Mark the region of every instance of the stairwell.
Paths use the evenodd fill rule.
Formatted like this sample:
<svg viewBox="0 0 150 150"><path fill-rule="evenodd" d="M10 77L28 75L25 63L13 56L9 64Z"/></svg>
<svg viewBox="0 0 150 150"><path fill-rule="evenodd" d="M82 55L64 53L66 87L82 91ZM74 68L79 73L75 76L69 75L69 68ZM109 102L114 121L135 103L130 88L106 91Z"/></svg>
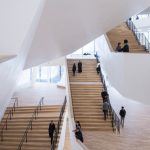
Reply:
<svg viewBox="0 0 150 150"><path fill-rule="evenodd" d="M103 132L102 131L113 133L110 118L108 118L105 122L104 120L102 108L103 101L101 96L101 92L103 88L102 81L101 83L100 78L96 71L96 66L97 64L95 59L85 59L81 60L83 68L82 73L77 73L75 77L72 74L72 66L74 62L77 64L79 60L77 59L68 59L67 61L68 67L70 86L73 109L75 120L80 121L83 133L83 135L86 135L86 133L95 133L95 131ZM86 138L84 138L86 145L88 145L86 142Z"/></svg>
<svg viewBox="0 0 150 150"><path fill-rule="evenodd" d="M42 109L40 110L36 120L33 121L33 126L32 130L29 131L28 136L28 143L24 142L22 149L25 150L49 150L50 148L50 141L48 133L48 127L51 120L53 120L56 125L57 123L61 107L62 106L56 105L52 105L54 106L42 106ZM0 141L0 150L15 150L17 149L20 142L27 126L32 115L36 107L34 106L29 106L27 107L17 107L13 117L12 119L8 121L8 129L4 131L4 141ZM8 107L3 118L1 122L2 125L4 121L10 108Z"/></svg>
<svg viewBox="0 0 150 150"><path fill-rule="evenodd" d="M115 50L118 42L121 42L122 44L121 46L123 46L123 43L124 39L127 39L128 40L130 49L129 52L136 53L146 53L146 52L143 46L139 44L137 40L136 39L136 38L133 33L128 27L126 23L124 23L114 28L108 32L107 31L107 36L113 49L114 50Z"/></svg>

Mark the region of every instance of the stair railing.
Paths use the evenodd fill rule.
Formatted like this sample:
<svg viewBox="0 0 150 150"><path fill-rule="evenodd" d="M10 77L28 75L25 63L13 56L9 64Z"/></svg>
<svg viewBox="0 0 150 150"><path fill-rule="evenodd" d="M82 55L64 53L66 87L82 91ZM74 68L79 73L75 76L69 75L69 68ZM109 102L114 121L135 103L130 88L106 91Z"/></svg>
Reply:
<svg viewBox="0 0 150 150"><path fill-rule="evenodd" d="M53 139L51 147L51 150L55 150L56 148L56 146L58 139L59 132L62 120L63 115L65 110L67 100L65 95L65 98L62 106L61 109L58 122L57 125L57 127L54 133Z"/></svg>
<svg viewBox="0 0 150 150"><path fill-rule="evenodd" d="M114 110L110 102L109 97L108 98L109 108L109 112L111 120L111 121L113 132L118 131L116 132L120 133L120 120L118 116ZM104 90L107 91L107 87L105 81L101 68L101 65L100 68L100 76L103 86ZM98 56L95 56L96 58L97 63L99 63L99 61Z"/></svg>
<svg viewBox="0 0 150 150"><path fill-rule="evenodd" d="M16 109L17 106L18 108L18 97L14 97L10 99L14 99L14 102L12 107L9 111L6 118L5 117L4 124L1 125L1 132L0 130L1 141L4 141L4 130L8 130L8 120L11 120L13 116Z"/></svg>
<svg viewBox="0 0 150 150"><path fill-rule="evenodd" d="M39 112L42 108L42 105L44 105L44 97L42 97L39 102L39 103L35 109L31 118L29 121L25 131L23 135L17 150L21 150L24 142L26 142L27 144L28 140L28 134L29 130L32 130L34 118L36 121Z"/></svg>
<svg viewBox="0 0 150 150"><path fill-rule="evenodd" d="M140 45L144 46L145 50L149 52L150 50L150 43L144 34L144 33L139 32L135 25L134 24L132 20L127 20L126 24L127 24L128 27L133 33L136 38L136 39Z"/></svg>

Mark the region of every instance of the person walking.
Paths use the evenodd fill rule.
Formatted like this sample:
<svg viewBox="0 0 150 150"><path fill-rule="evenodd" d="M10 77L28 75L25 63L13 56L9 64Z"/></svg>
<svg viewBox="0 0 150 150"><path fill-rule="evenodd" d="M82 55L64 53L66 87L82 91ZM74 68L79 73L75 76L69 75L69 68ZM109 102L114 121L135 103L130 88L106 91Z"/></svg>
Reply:
<svg viewBox="0 0 150 150"><path fill-rule="evenodd" d="M78 73L82 73L82 63L79 59L78 66Z"/></svg>
<svg viewBox="0 0 150 150"><path fill-rule="evenodd" d="M124 45L122 49L123 52L129 52L129 48L128 41L126 38L124 41Z"/></svg>
<svg viewBox="0 0 150 150"><path fill-rule="evenodd" d="M103 90L101 93L101 95L103 99L103 104L104 102L109 100L109 95L107 91Z"/></svg>
<svg viewBox="0 0 150 150"><path fill-rule="evenodd" d="M100 72L100 63L97 63L96 70L98 75Z"/></svg>
<svg viewBox="0 0 150 150"><path fill-rule="evenodd" d="M122 107L119 113L121 118L121 124L123 128L124 126L124 121L126 114L126 109L125 111L124 107Z"/></svg>
<svg viewBox="0 0 150 150"><path fill-rule="evenodd" d="M51 139L51 145L53 141L53 136L55 129L55 125L53 121L54 120L52 120L49 125L49 130L48 128L49 132L49 136Z"/></svg>
<svg viewBox="0 0 150 150"><path fill-rule="evenodd" d="M73 76L75 76L76 68L76 64L74 63L72 68L73 74Z"/></svg>
<svg viewBox="0 0 150 150"><path fill-rule="evenodd" d="M107 117L108 118L109 105L109 104L106 100L103 104L103 111L104 115L104 119L105 121Z"/></svg>
<svg viewBox="0 0 150 150"><path fill-rule="evenodd" d="M77 139L81 141L83 144L84 139L83 141L83 135L81 130L80 127L77 127L75 131L75 135Z"/></svg>

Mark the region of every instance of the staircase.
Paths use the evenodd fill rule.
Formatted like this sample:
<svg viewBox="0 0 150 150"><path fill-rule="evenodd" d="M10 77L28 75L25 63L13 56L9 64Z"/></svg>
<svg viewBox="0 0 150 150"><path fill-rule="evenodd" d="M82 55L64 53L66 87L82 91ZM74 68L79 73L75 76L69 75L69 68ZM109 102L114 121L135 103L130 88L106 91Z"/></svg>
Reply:
<svg viewBox="0 0 150 150"><path fill-rule="evenodd" d="M96 60L92 59L85 59L81 60L82 62L83 69L82 73L77 73L75 77L72 74L72 66L75 61L76 65L79 60L75 59L74 60L70 59L68 59L68 67L69 75L70 85L72 100L74 114L75 120L80 121L81 125L83 131L108 131L112 132L112 129L110 119L106 121L104 121L103 113L102 108L103 101L102 100L101 94L100 94L103 88L99 75L97 75L96 68Z"/></svg>
<svg viewBox="0 0 150 150"><path fill-rule="evenodd" d="M58 119L61 107L62 106L55 105L53 106L42 106L42 110L40 110L38 115L37 119L33 121L33 129L29 131L28 136L28 143L24 142L22 149L23 150L50 150L50 141L48 133L48 127L51 120L53 120L56 125L58 120ZM27 107L20 107L16 108L16 110L12 119L13 120L9 120L8 125L8 130L5 130L4 133L4 141L0 141L0 150L15 150L17 149L20 142L27 126L30 119L36 107L34 106L29 106ZM7 109L3 118L1 122L1 124L3 123L8 112L10 108L7 108Z"/></svg>
<svg viewBox="0 0 150 150"><path fill-rule="evenodd" d="M149 128L150 120L149 116L150 112L150 106L139 103L135 103L135 102L125 98L118 99L114 99L114 103L121 105L123 102L126 107L127 111L127 115L125 119L125 127L121 129L121 134L116 135L112 133L111 125L110 124L110 120L104 121L103 120L102 110L100 108L102 105L102 99L99 94L102 88L100 80L95 80L98 75L94 72L96 64L96 60L82 60L83 64L83 72L80 74L78 74L74 77L72 77L71 67L74 62L78 63L78 60L68 60L68 65L70 84L71 94L75 120L79 120L81 124L82 129L84 138L84 143L89 150L146 150L150 150L150 130ZM81 77L85 81L77 81ZM90 73L90 82L88 82L89 78ZM86 77L86 79L82 77ZM87 83L86 81L87 78Z"/></svg>
<svg viewBox="0 0 150 150"><path fill-rule="evenodd" d="M127 23L124 23L116 27L108 32L107 33L108 38L113 49L114 50L115 50L118 42L121 42L122 45L121 45L123 48L123 43L124 39L127 39L129 43L129 52L136 53L146 53L146 51L145 51L143 46L141 45L139 45L139 44L135 37L133 33L128 27L126 24Z"/></svg>

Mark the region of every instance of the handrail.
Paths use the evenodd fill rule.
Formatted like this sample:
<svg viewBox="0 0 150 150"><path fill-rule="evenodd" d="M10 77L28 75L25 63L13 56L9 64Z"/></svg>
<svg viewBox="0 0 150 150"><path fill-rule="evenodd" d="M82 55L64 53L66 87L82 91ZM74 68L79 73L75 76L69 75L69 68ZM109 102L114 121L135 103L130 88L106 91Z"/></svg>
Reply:
<svg viewBox="0 0 150 150"><path fill-rule="evenodd" d="M4 134L3 134L5 129L6 131L8 128L8 120L11 120L14 113L16 109L17 106L18 108L18 98L17 97L13 97L14 98L10 98L15 100L13 104L13 107L10 109L8 114L5 120L3 125L0 127L2 127L0 132L1 140L2 141L4 141Z"/></svg>
<svg viewBox="0 0 150 150"><path fill-rule="evenodd" d="M120 133L120 120L118 116L114 110L110 102L109 98L108 97L108 101L110 108L111 123L112 123L113 132L118 131L116 132ZM101 65L100 67L100 76L103 86L104 90L107 91L107 87L105 83L105 80L101 69ZM96 58L97 63L99 63L99 61L98 56L95 56Z"/></svg>
<svg viewBox="0 0 150 150"><path fill-rule="evenodd" d="M30 128L32 131L32 125L34 118L36 121L37 116L39 112L39 108L41 111L41 108L44 103L44 97L42 97L39 102L39 103L35 109L31 118L29 121L29 122L25 131L20 142L19 147L18 145L18 150L21 150L23 145L24 141L27 142L28 140L28 132Z"/></svg>
<svg viewBox="0 0 150 150"><path fill-rule="evenodd" d="M58 136L60 128L63 115L65 110L67 100L65 95L65 98L60 112L59 119L57 125L57 127L55 131L52 143L51 150L55 150L58 138Z"/></svg>
<svg viewBox="0 0 150 150"><path fill-rule="evenodd" d="M144 46L144 47L146 51L150 51L150 43L147 38L143 33L140 33L134 24L132 20L127 20L126 25L127 23L128 28L133 32L135 37L136 37L136 39L140 45Z"/></svg>

